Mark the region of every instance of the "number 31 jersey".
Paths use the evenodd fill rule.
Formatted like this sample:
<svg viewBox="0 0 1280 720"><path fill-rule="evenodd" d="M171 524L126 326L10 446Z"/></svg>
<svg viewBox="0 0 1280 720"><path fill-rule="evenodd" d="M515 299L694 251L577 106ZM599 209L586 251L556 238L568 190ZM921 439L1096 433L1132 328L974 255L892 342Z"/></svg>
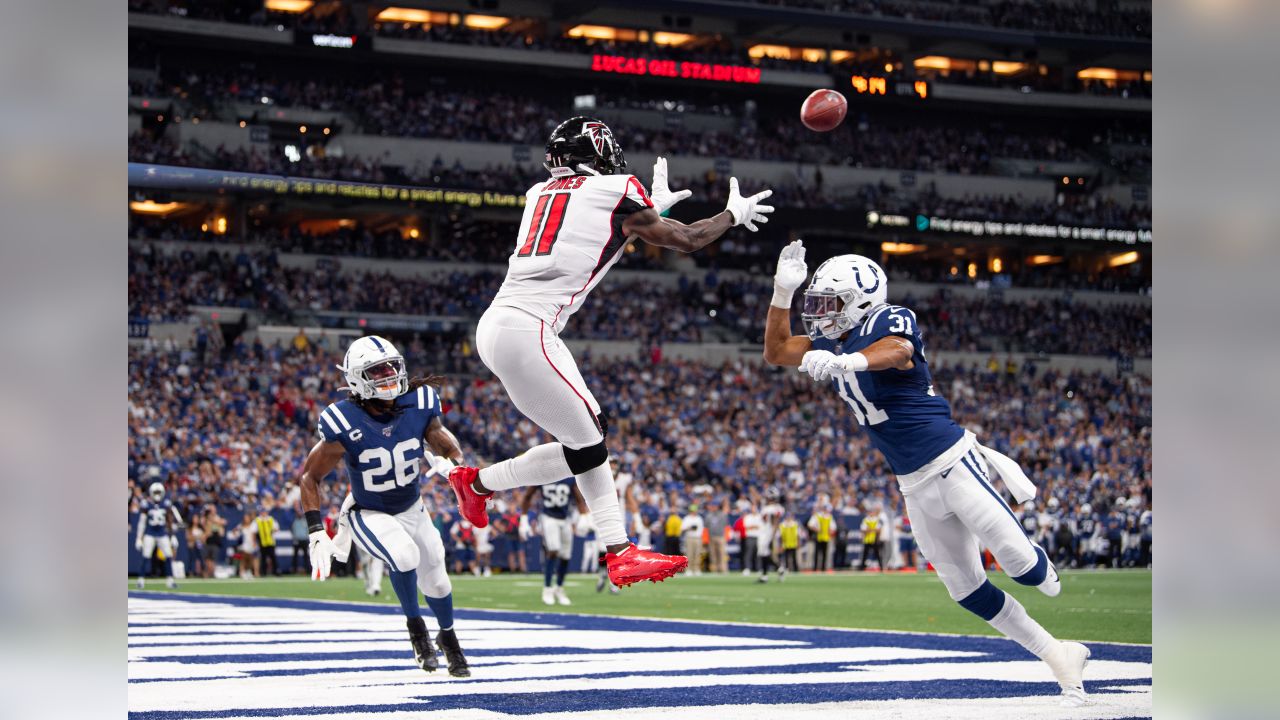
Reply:
<svg viewBox="0 0 1280 720"><path fill-rule="evenodd" d="M420 497L418 483L424 461L424 435L430 422L440 415L440 400L432 387L424 386L397 397L395 401L400 410L395 416L372 416L349 399L330 404L321 414L316 430L325 442L341 442L346 452L345 457L354 501L360 507L395 514L411 508Z"/></svg>
<svg viewBox="0 0 1280 720"><path fill-rule="evenodd" d="M845 340L821 339L814 341L812 348L842 354L860 352L886 336L899 336L909 340L913 347L913 367L907 370L892 369L854 373L846 378L833 378L833 382L842 399L850 405L859 424L864 426L873 445L882 452L894 473L900 476L912 473L944 453L963 437L965 431L953 421L950 407L945 399L935 394L924 351L924 343L913 312L905 307L885 304L873 309L861 325L853 330Z"/></svg>
<svg viewBox="0 0 1280 720"><path fill-rule="evenodd" d="M642 185L634 175L575 175L539 183L528 190L523 216L506 278L491 304L521 309L544 321L558 334L573 313L580 309L587 296L619 258L626 241L621 225L631 214L654 206Z"/></svg>

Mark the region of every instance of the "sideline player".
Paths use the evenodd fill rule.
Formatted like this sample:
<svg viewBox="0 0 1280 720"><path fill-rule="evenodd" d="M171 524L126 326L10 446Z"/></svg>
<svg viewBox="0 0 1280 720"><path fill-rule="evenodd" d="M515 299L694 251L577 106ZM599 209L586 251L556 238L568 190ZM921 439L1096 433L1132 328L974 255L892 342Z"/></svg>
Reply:
<svg viewBox="0 0 1280 720"><path fill-rule="evenodd" d="M416 662L423 670L433 671L440 665L419 607L417 592L420 588L440 627L437 641L445 653L450 675L468 678L470 672L453 627L453 603L442 541L421 500L418 483L425 457L423 440L445 465L463 459L457 440L441 421L440 400L435 390L441 379L435 376L408 379L403 356L385 339L369 335L353 341L338 369L344 373L350 397L330 405L321 413L317 428L321 438L306 458L299 481L301 500L309 530L313 579L324 580L329 574L333 555L346 556L326 533L320 514L320 482L345 458L351 483L349 500L343 504L342 518L363 550L387 564L392 585L405 614Z"/></svg>
<svg viewBox="0 0 1280 720"><path fill-rule="evenodd" d="M768 311L764 355L769 364L800 368L816 381L830 380L897 477L917 542L953 599L1048 664L1062 689L1064 704L1077 705L1087 702L1081 674L1091 652L1081 643L1057 641L1034 620L1017 600L992 585L979 558L980 547L990 548L1005 571L1018 584L1033 586L1052 598L1061 592L1057 572L1043 550L1029 541L1011 510L990 484L991 466L1016 494L1034 495L1034 489L1012 460L979 445L974 435L953 422L949 403L934 392L920 329L912 310L886 303L887 276L875 262L858 255L842 255L829 259L818 268L804 294L803 320L808 336L792 336L790 322L791 298L807 277L803 243L797 239L781 251L775 278L775 292Z"/></svg>
<svg viewBox="0 0 1280 720"><path fill-rule="evenodd" d="M688 225L660 215L692 191L671 192L667 186L665 158L655 164L652 200L635 175L628 174L624 154L609 128L599 120L578 116L565 121L553 131L546 146L545 165L552 177L529 188L525 210L505 281L477 325L476 349L483 362L498 377L516 408L556 439L486 468L458 467L449 476L463 514L480 528L487 524L485 504L494 491L544 484L574 476L606 550L605 561L611 581L618 586L670 577L686 567L688 559L637 548L626 536L606 446L607 421L558 334L619 257L631 238L686 253L705 247L737 224L754 232L774 208L761 204L771 190L744 198L731 178L726 211Z"/></svg>
<svg viewBox="0 0 1280 720"><path fill-rule="evenodd" d="M165 497L165 489L162 483L157 481L150 484L148 488L148 499L143 499L139 506L138 522L135 540L135 547L142 555L140 571L137 580L138 589L145 589L145 578L150 574L152 558L158 546L163 556L167 588L176 588L176 582L173 576L172 562L178 547L173 531L184 526L182 518L172 501Z"/></svg>
<svg viewBox="0 0 1280 720"><path fill-rule="evenodd" d="M544 586L542 592L542 602L547 605L561 604L567 606L572 604L565 592L563 587L573 550L573 525L570 519L570 499L575 500L579 513L585 513L587 509L572 477L555 482L528 488L522 499L521 511L528 511L535 497L541 496L541 508L538 521L544 552L543 568L544 574Z"/></svg>

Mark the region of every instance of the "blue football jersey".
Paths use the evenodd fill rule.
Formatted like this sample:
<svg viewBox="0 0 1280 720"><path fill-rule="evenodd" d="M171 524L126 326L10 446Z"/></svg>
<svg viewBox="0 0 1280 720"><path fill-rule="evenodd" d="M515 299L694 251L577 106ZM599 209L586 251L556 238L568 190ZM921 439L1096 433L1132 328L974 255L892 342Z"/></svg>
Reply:
<svg viewBox="0 0 1280 720"><path fill-rule="evenodd" d="M139 506L140 522L144 523L145 533L149 535L158 536L166 535L168 531L167 524L173 503L167 497L157 503L147 499L143 500Z"/></svg>
<svg viewBox="0 0 1280 720"><path fill-rule="evenodd" d="M542 514L548 517L564 520L568 517L570 505L573 494L573 477L541 486L542 506Z"/></svg>
<svg viewBox="0 0 1280 720"><path fill-rule="evenodd" d="M866 428L873 445L882 452L894 474L901 475L912 473L936 458L961 439L965 431L952 420L950 407L946 400L935 394L924 350L924 343L914 313L906 308L894 305L882 305L870 313L843 341L823 338L813 341L814 349L846 354L863 350L882 338L893 335L907 338L913 345L913 367L908 370L891 369L853 373L847 378L832 378L838 393L851 407L858 423Z"/></svg>
<svg viewBox="0 0 1280 720"><path fill-rule="evenodd" d="M402 410L394 416L373 417L348 399L332 403L321 414L317 426L318 433L327 442L341 442L346 451L345 459L347 464L353 497L359 507L395 514L410 509L419 498L418 482L423 466L425 446L424 436L429 423L441 414L439 398L430 386L424 386L399 396L394 403Z"/></svg>

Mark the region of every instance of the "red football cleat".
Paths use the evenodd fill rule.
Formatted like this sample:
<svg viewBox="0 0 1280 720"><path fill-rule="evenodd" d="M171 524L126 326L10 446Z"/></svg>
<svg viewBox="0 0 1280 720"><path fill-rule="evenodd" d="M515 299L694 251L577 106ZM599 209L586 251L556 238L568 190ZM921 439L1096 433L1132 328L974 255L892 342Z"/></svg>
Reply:
<svg viewBox="0 0 1280 720"><path fill-rule="evenodd" d="M673 576L687 567L688 559L683 556L666 555L647 550L643 550L632 544L620 554L608 553L604 557L610 581L618 587L624 587L634 583L646 580L657 582Z"/></svg>
<svg viewBox="0 0 1280 720"><path fill-rule="evenodd" d="M476 527L483 528L488 526L487 504L493 493L481 495L474 490L472 483L478 478L478 468L463 466L458 466L451 470L448 477L448 481L455 493L461 514Z"/></svg>

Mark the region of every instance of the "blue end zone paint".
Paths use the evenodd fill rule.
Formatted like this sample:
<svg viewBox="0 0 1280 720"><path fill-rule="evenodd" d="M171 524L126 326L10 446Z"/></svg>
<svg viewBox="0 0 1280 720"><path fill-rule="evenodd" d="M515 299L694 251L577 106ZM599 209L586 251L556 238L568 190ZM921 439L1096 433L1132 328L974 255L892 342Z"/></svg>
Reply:
<svg viewBox="0 0 1280 720"><path fill-rule="evenodd" d="M810 673L856 672L874 666L983 663L1032 659L1030 654L1004 638L915 634L819 628L738 625L561 614L458 609L465 641L466 621L503 621L542 625L548 635L548 647L468 650L480 677L447 682L459 685L457 694L412 697L417 682L379 683L380 687L396 687L395 702L381 705L324 706L279 708L235 707L214 710L150 711L129 713L138 720L185 720L197 718L311 716L355 712L372 717L395 711L448 713L455 710L476 709L519 716L662 706L704 707L745 704L775 705L868 700L998 698L1056 695L1059 689L1053 682L948 680L938 679L787 684L779 681ZM503 656L536 656L690 652L689 647L629 647L625 637L631 632L668 632L724 640L695 650L742 650L765 647L760 641L786 641L802 648L844 648L889 647L973 653L966 657L912 658L727 667L697 670L666 670L652 665L631 671L599 673L583 672L585 665L565 666L564 673L553 678L526 676L524 662L503 662ZM253 653L188 656L147 656L146 661L199 665L226 663L240 666L236 674L213 678L132 680L139 691L154 684L339 673L404 671L413 667L408 642L399 650L347 651L340 642L318 644L306 652L273 655ZM537 682L544 680L602 680L626 677L688 677L691 672L700 676L744 676L753 680L722 685L596 690L538 691ZM174 595L132 591L131 596L191 603L398 615L394 607L296 600ZM599 649L569 648L552 645L557 630L611 630L619 634L616 647ZM1152 647L1089 642L1094 660L1151 663ZM1099 695L1150 688L1150 678L1085 681L1088 692ZM338 660L332 667L305 669L271 667L284 660ZM530 693L497 692L501 682L529 681ZM147 652L149 645L133 645L133 652ZM240 625L231 619L210 624ZM134 623L134 628L165 623ZM173 644L189 645L186 636Z"/></svg>

